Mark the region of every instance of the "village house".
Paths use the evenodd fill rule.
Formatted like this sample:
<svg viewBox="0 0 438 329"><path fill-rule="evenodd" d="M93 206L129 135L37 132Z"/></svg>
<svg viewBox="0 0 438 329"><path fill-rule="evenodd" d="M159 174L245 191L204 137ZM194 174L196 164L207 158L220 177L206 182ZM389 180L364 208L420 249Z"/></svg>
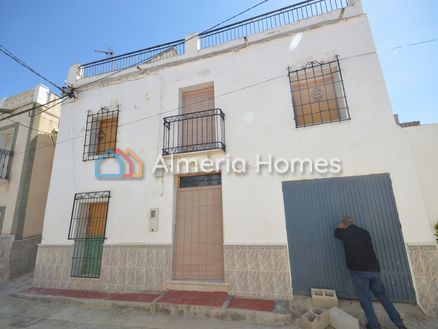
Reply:
<svg viewBox="0 0 438 329"><path fill-rule="evenodd" d="M419 304L427 312L438 314L437 292L438 251L432 230L438 218L438 125L401 127L395 120L367 18L359 0L310 0L226 26L192 35L176 41L69 68L68 81L75 91L77 98L64 102L45 216L42 240L39 246L33 282L34 287L112 291L191 290L225 291L233 295L290 300L299 295L309 295L311 288L333 288L340 298L355 298L345 261L342 244L334 239L333 232L343 215L350 215L371 233L382 268L382 276L391 297L396 301ZM203 170L193 164L178 172L155 165L183 159L212 162L237 158L246 160L245 173L223 167Z"/></svg>
<svg viewBox="0 0 438 329"><path fill-rule="evenodd" d="M37 245L41 242L41 236L56 138L56 130L58 125L60 106L55 104L51 108L39 106L48 102L57 100L57 96L50 92L48 88L42 85L38 85L33 88L13 96L0 100L0 119L6 116L15 115L12 119L0 121L0 281L7 280L24 273L31 272L34 267L37 249Z"/></svg>

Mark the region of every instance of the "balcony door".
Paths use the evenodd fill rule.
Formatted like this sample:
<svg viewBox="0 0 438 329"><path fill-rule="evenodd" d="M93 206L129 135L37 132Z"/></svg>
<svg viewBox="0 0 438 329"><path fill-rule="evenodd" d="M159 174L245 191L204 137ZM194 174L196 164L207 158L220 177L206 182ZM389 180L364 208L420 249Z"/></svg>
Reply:
<svg viewBox="0 0 438 329"><path fill-rule="evenodd" d="M192 116L187 116L185 120L180 121L179 128L179 146L186 148L192 146L213 143L216 141L215 123L216 116L210 116L194 115ZM214 109L214 87L212 86L202 88L188 91L182 93L182 114L187 114Z"/></svg>

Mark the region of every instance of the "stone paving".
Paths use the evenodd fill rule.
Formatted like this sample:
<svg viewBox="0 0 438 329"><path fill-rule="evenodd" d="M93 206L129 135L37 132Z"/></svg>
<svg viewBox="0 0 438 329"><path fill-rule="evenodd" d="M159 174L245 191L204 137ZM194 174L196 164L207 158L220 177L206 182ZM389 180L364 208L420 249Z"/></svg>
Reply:
<svg viewBox="0 0 438 329"><path fill-rule="evenodd" d="M0 328L11 329L23 328L36 329L50 329L54 328L73 329L112 329L116 328L145 329L174 329L205 328L220 329L224 328L237 329L268 329L272 328L283 329L289 328L298 329L302 328L299 318L290 326L269 326L249 323L242 321L234 321L200 318L162 314L148 314L136 308L123 307L115 307L108 305L81 304L64 301L42 303L38 301L12 297L12 294L31 288L31 276L24 276L13 282L5 283L0 283ZM415 329L438 329L438 319L425 317L417 307L412 305L398 305L408 327ZM357 302L342 301L340 307L360 320L362 325L364 320ZM310 307L308 298L296 298L292 306L292 312L297 318ZM376 307L385 329L394 328L387 319L381 309Z"/></svg>

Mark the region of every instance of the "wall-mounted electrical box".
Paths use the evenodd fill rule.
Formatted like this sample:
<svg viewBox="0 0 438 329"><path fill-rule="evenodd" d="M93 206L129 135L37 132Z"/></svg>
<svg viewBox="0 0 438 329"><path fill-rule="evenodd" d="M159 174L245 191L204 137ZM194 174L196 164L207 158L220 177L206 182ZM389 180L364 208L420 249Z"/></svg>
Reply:
<svg viewBox="0 0 438 329"><path fill-rule="evenodd" d="M151 208L149 211L149 232L157 232L159 227L159 223L158 208Z"/></svg>

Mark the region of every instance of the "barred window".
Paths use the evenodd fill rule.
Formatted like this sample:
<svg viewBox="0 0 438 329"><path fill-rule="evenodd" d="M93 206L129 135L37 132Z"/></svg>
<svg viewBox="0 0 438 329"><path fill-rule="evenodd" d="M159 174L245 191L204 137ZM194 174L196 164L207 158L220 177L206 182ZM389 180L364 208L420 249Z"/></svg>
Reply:
<svg viewBox="0 0 438 329"><path fill-rule="evenodd" d="M88 113L87 117L86 132L83 155L83 161L94 160L100 157L106 158L113 157L116 148L118 121L119 112L118 108L114 110L110 110L106 108L101 108L96 114Z"/></svg>
<svg viewBox="0 0 438 329"><path fill-rule="evenodd" d="M310 62L300 69L293 71L289 68L289 75L296 127L303 127L332 122L337 122L350 119L347 101L338 56L335 60L326 63L322 62Z"/></svg>
<svg viewBox="0 0 438 329"><path fill-rule="evenodd" d="M109 191L79 193L75 194L69 231L67 239L74 240L71 274L72 277L79 277L98 278L100 275L102 255L106 229L108 206L110 195Z"/></svg>

